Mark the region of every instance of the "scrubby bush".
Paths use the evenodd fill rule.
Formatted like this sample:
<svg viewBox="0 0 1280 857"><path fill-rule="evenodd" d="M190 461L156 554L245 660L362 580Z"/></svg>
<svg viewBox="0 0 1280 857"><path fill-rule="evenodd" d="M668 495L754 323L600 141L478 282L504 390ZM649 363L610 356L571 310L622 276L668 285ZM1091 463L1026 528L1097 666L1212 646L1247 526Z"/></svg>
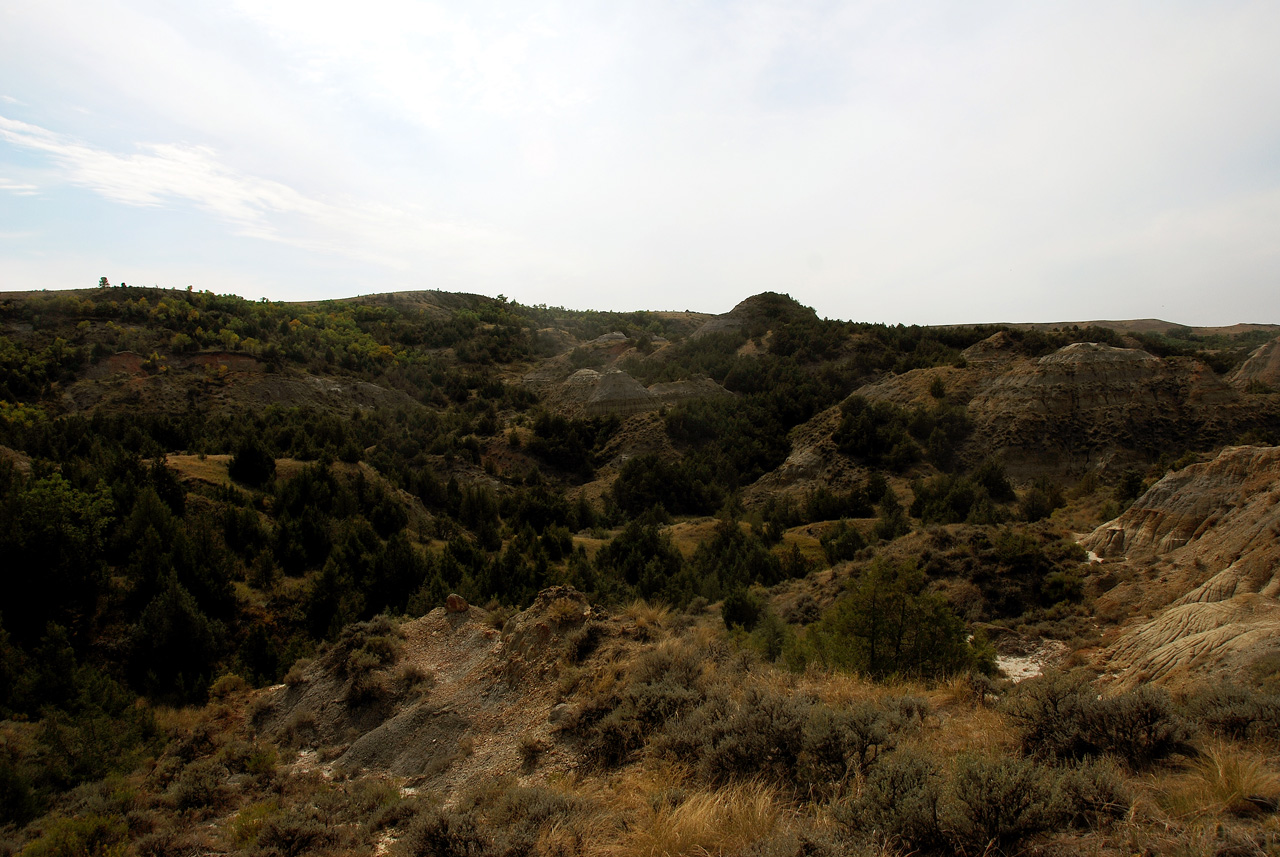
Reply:
<svg viewBox="0 0 1280 857"><path fill-rule="evenodd" d="M889 754L868 773L861 793L856 799L838 808L836 818L855 829L876 834L880 837L900 841L908 850L925 850L943 843L939 805L941 800L942 776L936 764L919 750L903 748Z"/></svg>
<svg viewBox="0 0 1280 857"><path fill-rule="evenodd" d="M1088 721L1096 696L1084 674L1050 673L1022 682L1007 701L1006 711L1021 729L1021 740L1024 750L1039 756L1055 758L1082 758L1093 752Z"/></svg>
<svg viewBox="0 0 1280 857"><path fill-rule="evenodd" d="M598 622L588 621L565 636L565 658L571 664L579 664L593 653L598 647L604 636L604 627Z"/></svg>
<svg viewBox="0 0 1280 857"><path fill-rule="evenodd" d="M895 741L892 717L879 707L869 702L864 702L847 709L833 709L823 705L813 706L804 725L798 772L800 780L808 783L816 796L833 797L841 794L851 777L866 772L877 759L894 748Z"/></svg>
<svg viewBox="0 0 1280 857"><path fill-rule="evenodd" d="M1058 785L1060 810L1064 822L1080 827L1095 828L1105 823L1126 817L1132 805L1133 796L1120 770L1109 759L1087 760L1062 772Z"/></svg>
<svg viewBox="0 0 1280 857"><path fill-rule="evenodd" d="M1043 478L1036 481L1026 492L1019 503L1019 515L1024 521L1035 522L1050 516L1053 511L1063 506L1065 502L1060 488L1048 480Z"/></svg>
<svg viewBox="0 0 1280 857"><path fill-rule="evenodd" d="M1111 754L1136 767L1141 767L1178 752L1187 752L1190 733L1186 722L1175 710L1171 699L1163 689L1147 686L1111 696L1099 696L1082 675L1049 674L1022 683L1007 703L1007 711L1022 729L1022 747L1029 753L1049 758L1076 759Z"/></svg>
<svg viewBox="0 0 1280 857"><path fill-rule="evenodd" d="M283 857L299 857L335 844L338 838L336 829L323 818L315 806L295 806L267 818L263 823L257 837L258 853L264 855L279 855Z"/></svg>
<svg viewBox="0 0 1280 857"><path fill-rule="evenodd" d="M888 753L868 770L859 795L836 808L835 819L854 830L896 842L911 853L1006 854L1031 835L1068 826L1093 828L1126 816L1133 800L1121 774L1109 761L1088 761L1068 768L1014 756L962 756L946 767L916 748L906 747Z"/></svg>
<svg viewBox="0 0 1280 857"><path fill-rule="evenodd" d="M880 503L878 519L873 529L874 538L886 541L891 541L910 532L912 528L911 522L893 490L885 490Z"/></svg>
<svg viewBox="0 0 1280 857"><path fill-rule="evenodd" d="M39 836L26 846L22 853L34 857L111 857L123 853L128 830L128 826L124 817L89 814L70 818L54 817L46 822Z"/></svg>
<svg viewBox="0 0 1280 857"><path fill-rule="evenodd" d="M1029 760L1013 757L964 756L958 760L949 782L946 802L948 835L954 845L966 853L999 853L1026 836L1052 827L1060 814L1053 787L1053 778Z"/></svg>
<svg viewBox="0 0 1280 857"><path fill-rule="evenodd" d="M1145 685L1130 692L1098 698L1090 720L1092 741L1102 752L1115 754L1135 766L1143 766L1176 753L1189 751L1190 730L1185 720L1178 714L1168 693L1161 688Z"/></svg>
<svg viewBox="0 0 1280 857"><path fill-rule="evenodd" d="M797 641L795 631L790 627L776 614L767 607L749 636L749 645L769 662L776 662L789 648L793 648Z"/></svg>
<svg viewBox="0 0 1280 857"><path fill-rule="evenodd" d="M345 697L350 704L357 705L377 700L389 691L385 677L377 674L396 662L400 651L401 639L399 630L387 616L378 616L371 620L346 626L325 655L325 661L334 667L338 675L347 678Z"/></svg>
<svg viewBox="0 0 1280 857"><path fill-rule="evenodd" d="M588 814L592 808L579 798L542 787L521 787L500 783L494 786L465 794L454 809L431 808L421 812L398 847L398 852L406 857L483 857L543 853L538 846L557 839L567 844L567 853L579 853L583 842L571 832L576 819Z"/></svg>
<svg viewBox="0 0 1280 857"><path fill-rule="evenodd" d="M275 459L262 443L259 437L253 433L248 433L241 442L229 462L228 471L231 478L248 485L257 487L265 484L275 477L276 471Z"/></svg>
<svg viewBox="0 0 1280 857"><path fill-rule="evenodd" d="M226 785L228 770L217 759L203 759L192 762L184 769L169 790L169 794L176 807L181 810L202 809L216 809L225 803L229 797L229 791Z"/></svg>
<svg viewBox="0 0 1280 857"><path fill-rule="evenodd" d="M437 808L432 808L421 813L399 844L399 853L408 857L486 857L499 854L492 839L473 816Z"/></svg>
<svg viewBox="0 0 1280 857"><path fill-rule="evenodd" d="M841 453L864 461L870 465L884 465L894 470L902 470L920 458L921 449L907 432L911 413L905 408L884 401L869 402L861 396L852 396L841 405L842 420L832 437Z"/></svg>
<svg viewBox="0 0 1280 857"><path fill-rule="evenodd" d="M760 596L744 587L738 587L730 592L725 598L722 604L721 611L722 618L726 628L739 628L749 631L755 627L765 607Z"/></svg>
<svg viewBox="0 0 1280 857"><path fill-rule="evenodd" d="M916 725L892 704L865 702L848 707L830 707L809 697L754 686L738 694L724 684L708 688L706 700L676 722L670 723L650 740L650 753L691 765L705 780L719 784L760 780L808 797L827 799L842 796L855 778L866 774L896 745L899 733Z"/></svg>
<svg viewBox="0 0 1280 857"><path fill-rule="evenodd" d="M699 770L711 781L720 783L760 776L776 782L787 782L795 779L803 744L804 728L811 703L793 696L780 694L766 689L750 687L726 717L716 719L707 725L699 761Z"/></svg>
<svg viewBox="0 0 1280 857"><path fill-rule="evenodd" d="M841 520L837 525L826 532L820 539L820 544L827 562L832 565L854 559L860 550L867 546L866 539L859 530L852 526L846 520Z"/></svg>
<svg viewBox="0 0 1280 857"><path fill-rule="evenodd" d="M1280 694L1265 692L1234 684L1206 686L1189 702L1189 714L1207 731L1217 736L1241 740L1257 738L1274 738L1280 735Z"/></svg>
<svg viewBox="0 0 1280 857"><path fill-rule="evenodd" d="M647 735L670 720L677 720L706 701L707 693L702 677L703 662L697 651L669 644L652 650L639 658L622 686L585 701L575 727L586 739L588 755L602 765L618 765L643 746Z"/></svg>
<svg viewBox="0 0 1280 857"><path fill-rule="evenodd" d="M249 685L242 676L232 673L222 675L209 686L209 697L216 699L222 699L248 689Z"/></svg>

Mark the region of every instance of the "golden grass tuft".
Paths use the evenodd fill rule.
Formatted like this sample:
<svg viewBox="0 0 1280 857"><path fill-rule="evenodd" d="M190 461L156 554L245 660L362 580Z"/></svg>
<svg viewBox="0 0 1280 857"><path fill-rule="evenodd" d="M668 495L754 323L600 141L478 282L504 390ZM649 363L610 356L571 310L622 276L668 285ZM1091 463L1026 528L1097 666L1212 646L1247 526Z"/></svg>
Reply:
<svg viewBox="0 0 1280 857"><path fill-rule="evenodd" d="M664 605L653 605L642 599L637 599L624 607L623 614L634 622L641 631L657 630L665 625L670 613L670 608Z"/></svg>
<svg viewBox="0 0 1280 857"><path fill-rule="evenodd" d="M940 709L956 706L963 707L975 707L985 704L985 689L969 673L955 675L940 682L929 696L932 703Z"/></svg>
<svg viewBox="0 0 1280 857"><path fill-rule="evenodd" d="M621 840L603 850L611 857L715 857L719 855L734 854L771 835L783 824L786 811L774 788L758 783L747 783L722 787L713 791L701 790L690 793L681 801L673 801L663 798L642 809Z"/></svg>
<svg viewBox="0 0 1280 857"><path fill-rule="evenodd" d="M165 463L168 468L176 472L183 478L216 486L232 486L228 473L228 465L231 455L209 455L205 456L170 454L166 456Z"/></svg>
<svg viewBox="0 0 1280 857"><path fill-rule="evenodd" d="M714 537L716 529L722 522L716 518L703 518L698 520L675 523L666 529L666 533L671 539L675 547L679 550L686 560L691 559L698 546L709 541ZM745 528L747 524L743 523L739 525Z"/></svg>
<svg viewBox="0 0 1280 857"><path fill-rule="evenodd" d="M175 707L160 705L152 709L157 725L162 733L173 735L190 732L198 725L204 722L206 718L206 713L204 709L190 706L182 707Z"/></svg>
<svg viewBox="0 0 1280 857"><path fill-rule="evenodd" d="M547 610L547 616L548 620L559 625L571 624L581 622L585 615L585 604L573 598L564 597L557 599L550 604Z"/></svg>
<svg viewBox="0 0 1280 857"><path fill-rule="evenodd" d="M895 681L878 683L858 675L825 668L812 663L799 680L799 689L815 695L825 703L834 707L843 707L860 702L885 700L889 698L907 696L926 696L924 685L915 682Z"/></svg>
<svg viewBox="0 0 1280 857"><path fill-rule="evenodd" d="M1186 772L1173 778L1161 791L1161 805L1172 817L1193 818L1211 815L1247 816L1261 813L1268 802L1272 804L1280 797L1280 777L1257 755L1229 742L1213 742L1189 766Z"/></svg>
<svg viewBox="0 0 1280 857"><path fill-rule="evenodd" d="M939 759L952 759L962 753L981 754L990 756L1015 754L1017 733L1003 713L995 709L978 707L974 708L955 707L941 715L945 722L945 728L927 728L918 741L921 749Z"/></svg>

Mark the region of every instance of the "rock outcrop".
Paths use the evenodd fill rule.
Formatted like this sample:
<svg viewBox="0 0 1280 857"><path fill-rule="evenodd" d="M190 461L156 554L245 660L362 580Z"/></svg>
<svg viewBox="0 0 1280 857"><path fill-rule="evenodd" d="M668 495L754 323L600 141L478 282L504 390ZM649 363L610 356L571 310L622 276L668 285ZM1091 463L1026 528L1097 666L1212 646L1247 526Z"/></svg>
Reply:
<svg viewBox="0 0 1280 857"><path fill-rule="evenodd" d="M761 503L774 496L785 494L799 500L821 485L836 490L848 490L860 484L866 475L866 469L838 452L833 436L843 417L840 407L832 407L818 414L806 423L791 431L791 452L780 466L767 473L746 489L743 500L749 505Z"/></svg>
<svg viewBox="0 0 1280 857"><path fill-rule="evenodd" d="M599 416L612 415L625 416L654 409L660 405L659 399L627 373L619 370L612 370L598 376L595 388L584 404L585 413L589 416Z"/></svg>
<svg viewBox="0 0 1280 857"><path fill-rule="evenodd" d="M1255 349L1247 360L1231 374L1228 380L1231 386L1244 391L1280 391L1280 337Z"/></svg>
<svg viewBox="0 0 1280 857"><path fill-rule="evenodd" d="M1183 548L1195 540L1197 557L1206 562L1234 561L1274 541L1266 537L1269 524L1280 524L1280 508L1273 508L1280 498L1280 447L1236 447L1223 450L1213 461L1192 465L1166 475L1130 506L1117 520L1104 524L1081 542L1104 559L1125 556L1135 559L1148 559ZM1208 546L1217 546L1219 553L1206 553Z"/></svg>
<svg viewBox="0 0 1280 857"><path fill-rule="evenodd" d="M1098 599L1100 612L1120 612L1124 606L1148 614L1129 625L1106 655L1104 665L1124 687L1150 681L1178 684L1208 677L1245 678L1253 664L1280 652L1280 447L1235 447L1224 450L1213 461L1193 465L1165 476L1116 520L1106 523L1081 540L1081 544L1106 561L1106 574L1123 581Z"/></svg>
<svg viewBox="0 0 1280 857"><path fill-rule="evenodd" d="M537 388L551 401L567 412L589 416L628 416L657 410L664 405L671 405L692 399L731 396L730 392L714 381L704 377L674 382L659 383L647 388L626 372L616 369L601 371L590 368L582 368L558 380L544 371L526 376L526 384Z"/></svg>
<svg viewBox="0 0 1280 857"><path fill-rule="evenodd" d="M1074 343L1038 360L1018 363L975 395L968 406L978 436L1019 475L1090 469L1129 457L1152 457L1168 448L1191 448L1230 433L1239 415L1239 396L1205 365L1195 360L1165 360L1138 349L1119 348L1097 343Z"/></svg>
<svg viewBox="0 0 1280 857"><path fill-rule="evenodd" d="M565 776L585 763L578 742L560 728L573 718L555 675L571 646L580 665L614 663L645 637L635 618L602 614L591 608L582 592L559 585L542 591L527 609L502 622L475 606L439 607L424 616L395 625L384 618L348 627L336 642L287 684L263 691L254 716L255 728L275 741L332 759L332 769L341 772L384 772L414 779L422 788L459 793L507 776L529 782ZM530 763L531 753L537 756L536 771Z"/></svg>
<svg viewBox="0 0 1280 857"><path fill-rule="evenodd" d="M734 395L715 381L705 377L694 378L694 379L672 382L652 384L647 390L662 404L671 405L692 399L700 399L730 396Z"/></svg>
<svg viewBox="0 0 1280 857"><path fill-rule="evenodd" d="M1014 340L1006 331L1000 331L991 336L963 350L961 355L969 366L978 366L994 364L1008 364L1018 359L1019 355Z"/></svg>

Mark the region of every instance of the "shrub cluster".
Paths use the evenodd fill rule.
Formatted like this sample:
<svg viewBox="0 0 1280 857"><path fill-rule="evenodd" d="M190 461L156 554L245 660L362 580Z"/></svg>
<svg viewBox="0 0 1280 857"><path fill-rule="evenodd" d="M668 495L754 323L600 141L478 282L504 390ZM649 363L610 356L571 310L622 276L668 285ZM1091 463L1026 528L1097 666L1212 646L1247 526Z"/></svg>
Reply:
<svg viewBox="0 0 1280 857"><path fill-rule="evenodd" d="M929 708L923 699L909 696L834 708L808 696L785 693L752 683L743 691L744 664L725 651L668 644L643 655L632 670L607 692L585 700L576 719L563 727L579 734L598 765L618 765L644 752L690 764L706 782L721 784L760 778L808 796L825 798L843 794L855 777L863 774L897 744L899 734L920 728Z"/></svg>
<svg viewBox="0 0 1280 857"><path fill-rule="evenodd" d="M1190 724L1176 709L1170 696L1161 688L1146 686L1117 695L1100 696L1083 675L1052 673L1021 683L1006 704L1006 711L1020 727L1023 750L1035 756L1056 759L1082 759L1111 754L1137 768L1177 753L1189 751Z"/></svg>
<svg viewBox="0 0 1280 857"><path fill-rule="evenodd" d="M496 857L519 854L547 853L540 847L554 844L559 847L550 853L580 853L586 842L580 830L595 808L578 797L538 786L524 787L501 783L469 793L453 808L430 807L421 811L397 847L397 853L406 857Z"/></svg>
<svg viewBox="0 0 1280 857"><path fill-rule="evenodd" d="M1124 815L1132 800L1117 770L1109 765L1089 762L1064 766L1045 765L1026 758L962 755L946 768L917 749L905 747L890 753L868 773L859 795L837 808L837 818L851 829L895 840L914 853L1003 854L1030 835L1071 825L1085 827Z"/></svg>

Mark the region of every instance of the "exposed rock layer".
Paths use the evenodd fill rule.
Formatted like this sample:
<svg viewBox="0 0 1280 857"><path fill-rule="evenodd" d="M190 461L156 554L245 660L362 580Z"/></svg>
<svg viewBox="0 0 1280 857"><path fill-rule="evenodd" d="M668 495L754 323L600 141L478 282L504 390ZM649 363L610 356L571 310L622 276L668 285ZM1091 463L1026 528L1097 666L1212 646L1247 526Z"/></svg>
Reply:
<svg viewBox="0 0 1280 857"><path fill-rule="evenodd" d="M1280 391L1280 339L1276 339L1255 349L1247 360L1230 375L1229 382L1233 387L1246 390L1261 388L1265 391Z"/></svg>
<svg viewBox="0 0 1280 857"><path fill-rule="evenodd" d="M1088 469L1105 463L1122 451L1135 450L1148 453L1165 448L1194 446L1204 439L1222 435L1238 409L1238 396L1203 364L1192 360L1163 360L1138 349L1123 349L1096 343L1074 343L1038 360L1018 363L974 396L968 407L979 434L1013 466L1022 469Z"/></svg>
<svg viewBox="0 0 1280 857"><path fill-rule="evenodd" d="M1204 677L1246 678L1256 664L1280 653L1280 447L1235 447L1224 450L1214 460L1170 473L1144 494L1125 513L1082 539L1082 544L1099 556L1120 563L1120 576L1129 578L1098 599L1101 611L1117 611L1126 606L1151 614L1127 627L1106 657L1105 665L1125 687L1152 680L1177 684Z"/></svg>

